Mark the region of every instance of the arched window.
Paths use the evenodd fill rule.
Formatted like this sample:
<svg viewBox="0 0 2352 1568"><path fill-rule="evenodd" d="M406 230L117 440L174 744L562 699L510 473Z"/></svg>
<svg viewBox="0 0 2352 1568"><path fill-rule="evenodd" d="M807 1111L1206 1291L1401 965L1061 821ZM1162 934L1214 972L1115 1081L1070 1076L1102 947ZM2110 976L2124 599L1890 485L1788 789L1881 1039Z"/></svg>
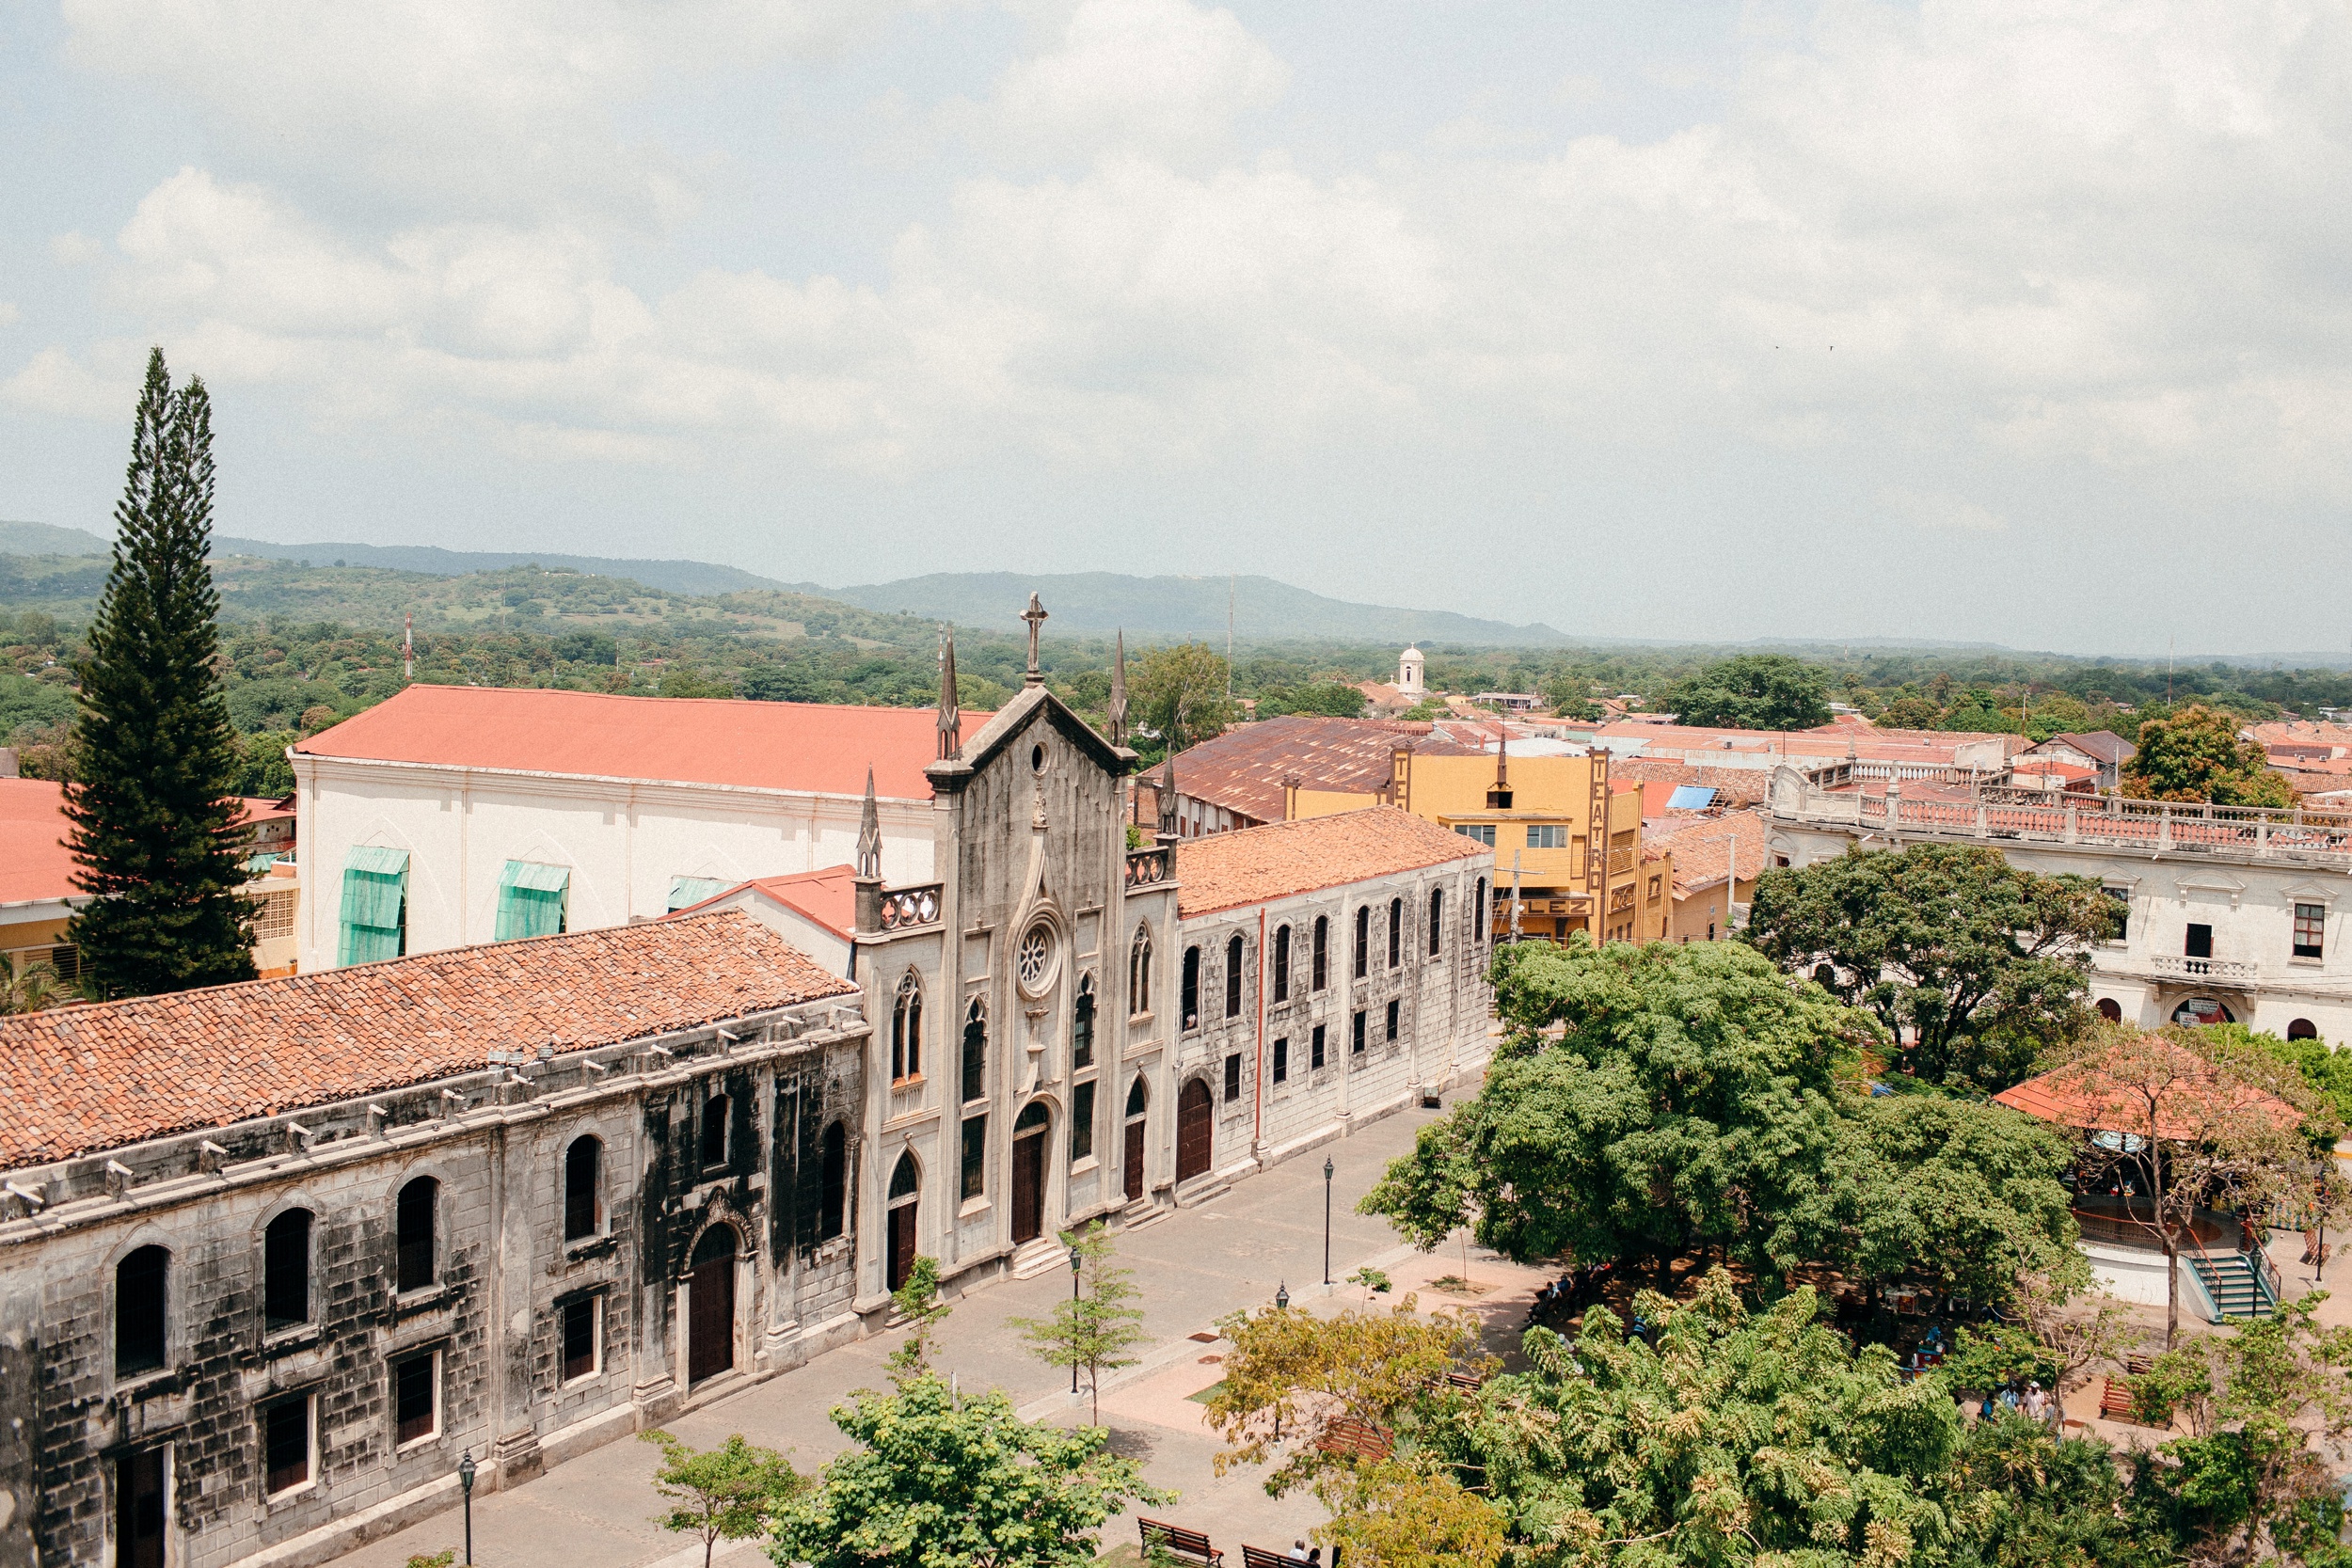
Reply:
<svg viewBox="0 0 2352 1568"><path fill-rule="evenodd" d="M917 1076L921 1073L922 991L916 974L910 969L898 987L894 1007L891 1037L892 1047L892 1077L895 1082Z"/></svg>
<svg viewBox="0 0 2352 1568"><path fill-rule="evenodd" d="M274 1217L264 1234L264 1326L271 1331L308 1323L311 1319L310 1294L312 1212L304 1209L290 1209Z"/></svg>
<svg viewBox="0 0 2352 1568"><path fill-rule="evenodd" d="M1319 992L1327 985L1328 920L1327 916L1317 916L1312 931L1311 974L1311 991Z"/></svg>
<svg viewBox="0 0 2352 1568"><path fill-rule="evenodd" d="M1077 1069L1090 1066L1093 1059L1096 1006L1094 978L1089 974L1081 979L1073 1008L1073 1066Z"/></svg>
<svg viewBox="0 0 2352 1568"><path fill-rule="evenodd" d="M2298 1018L2291 1021L2286 1032L2286 1037L2289 1041L2302 1039L2317 1039L2319 1036L2314 1024L2308 1019Z"/></svg>
<svg viewBox="0 0 2352 1568"><path fill-rule="evenodd" d="M818 1242L830 1241L841 1235L845 1227L847 1181L846 1132L843 1122L836 1120L827 1126L820 1138L821 1153L820 1201Z"/></svg>
<svg viewBox="0 0 2352 1568"><path fill-rule="evenodd" d="M1180 1001L1181 1026L1185 1029L1195 1028L1199 1022L1199 989L1200 962L1199 946L1195 945L1185 947L1182 961Z"/></svg>
<svg viewBox="0 0 2352 1568"><path fill-rule="evenodd" d="M163 1246L151 1244L135 1249L119 1262L116 1273L116 1375L128 1376L163 1369L167 1359L167 1291L170 1255Z"/></svg>
<svg viewBox="0 0 2352 1568"><path fill-rule="evenodd" d="M961 1100L966 1102L983 1099L987 1093L985 1081L987 1029L986 1014L981 1001L976 997L969 1006L963 1031L961 1092Z"/></svg>
<svg viewBox="0 0 2352 1568"><path fill-rule="evenodd" d="M566 1148L564 1166L564 1240L569 1241L596 1236L602 1227L600 1195L600 1140L592 1134L576 1138Z"/></svg>
<svg viewBox="0 0 2352 1568"><path fill-rule="evenodd" d="M430 1288L437 1276L437 1182L430 1177L418 1177L401 1189L396 1205L397 1291L406 1291Z"/></svg>
<svg viewBox="0 0 2352 1568"><path fill-rule="evenodd" d="M892 1205L917 1196L919 1185L919 1173L911 1152L903 1153L895 1167L888 1193L888 1200Z"/></svg>
<svg viewBox="0 0 2352 1568"><path fill-rule="evenodd" d="M1274 938L1273 965L1273 1000L1278 1003L1288 1000L1290 990L1290 964L1291 928L1286 925L1277 928Z"/></svg>
<svg viewBox="0 0 2352 1568"><path fill-rule="evenodd" d="M1229 941L1226 956L1225 996L1225 1017L1231 1019L1238 1016L1242 1011L1245 944L1243 937L1235 933Z"/></svg>
<svg viewBox="0 0 2352 1568"><path fill-rule="evenodd" d="M1139 1071L1132 1082L1130 1091L1125 1102L1123 1117L1137 1117L1145 1115L1148 1103L1148 1095L1144 1077Z"/></svg>
<svg viewBox="0 0 2352 1568"><path fill-rule="evenodd" d="M1427 929L1428 955L1432 957L1438 956L1441 950L1443 892L1442 888L1432 888L1429 897Z"/></svg>
<svg viewBox="0 0 2352 1568"><path fill-rule="evenodd" d="M2097 1004L2097 1009L2103 1018L2111 1022L2121 1022L2123 1016L2120 1004L2112 998L2102 998ZM1710 926L1710 940L1712 930Z"/></svg>
<svg viewBox="0 0 2352 1568"><path fill-rule="evenodd" d="M1138 926L1131 948L1129 984L1130 1016L1140 1016L1151 1011L1151 978L1152 946L1147 927Z"/></svg>
<svg viewBox="0 0 2352 1568"><path fill-rule="evenodd" d="M1354 940L1352 974L1354 978L1365 978L1368 974L1370 948L1370 906L1359 906L1356 916Z"/></svg>
<svg viewBox="0 0 2352 1568"><path fill-rule="evenodd" d="M1388 949L1388 968L1396 968L1401 963L1403 917L1403 899L1391 898L1388 913L1387 936Z"/></svg>
<svg viewBox="0 0 2352 1568"><path fill-rule="evenodd" d="M1045 1130L1051 1117L1042 1101L1031 1101L1019 1115L1014 1125L1013 1132L1016 1138L1029 1132Z"/></svg>
<svg viewBox="0 0 2352 1568"><path fill-rule="evenodd" d="M700 1162L705 1170L728 1164L729 1148L730 1099L724 1092L710 1094L704 1103L699 1140Z"/></svg>

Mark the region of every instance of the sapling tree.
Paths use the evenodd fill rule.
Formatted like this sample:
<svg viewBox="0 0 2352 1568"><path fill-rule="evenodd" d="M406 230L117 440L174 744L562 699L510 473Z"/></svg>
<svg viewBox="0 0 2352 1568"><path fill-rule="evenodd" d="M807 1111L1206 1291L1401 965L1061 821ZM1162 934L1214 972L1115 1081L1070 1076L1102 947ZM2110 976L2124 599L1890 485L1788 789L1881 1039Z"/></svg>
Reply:
<svg viewBox="0 0 2352 1568"><path fill-rule="evenodd" d="M1052 1316L1041 1320L1014 1318L1008 1321L1049 1366L1082 1370L1087 1375L1094 1422L1100 1424L1100 1383L1103 1372L1136 1364L1139 1358L1127 1353L1145 1339L1141 1310L1127 1304L1140 1293L1132 1282L1132 1271L1116 1264L1112 1233L1099 1221L1080 1231L1061 1233L1061 1242L1079 1255L1079 1292L1072 1299L1058 1303Z"/></svg>

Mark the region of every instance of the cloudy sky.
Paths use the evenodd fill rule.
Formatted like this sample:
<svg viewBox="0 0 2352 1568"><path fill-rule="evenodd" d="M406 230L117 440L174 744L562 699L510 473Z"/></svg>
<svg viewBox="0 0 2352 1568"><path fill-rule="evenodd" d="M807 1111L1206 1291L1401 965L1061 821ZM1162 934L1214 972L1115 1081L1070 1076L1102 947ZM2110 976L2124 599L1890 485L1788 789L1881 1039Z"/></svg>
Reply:
<svg viewBox="0 0 2352 1568"><path fill-rule="evenodd" d="M14 0L0 23L0 516L103 527L147 344L210 382L220 406L223 531L265 537L699 557L833 584L952 569L1263 572L1324 592L1629 637L1911 636L2117 652L2351 649L2352 13L2342 0L1927 0L1922 5L1543 0L390 0L328 8L275 0Z"/></svg>

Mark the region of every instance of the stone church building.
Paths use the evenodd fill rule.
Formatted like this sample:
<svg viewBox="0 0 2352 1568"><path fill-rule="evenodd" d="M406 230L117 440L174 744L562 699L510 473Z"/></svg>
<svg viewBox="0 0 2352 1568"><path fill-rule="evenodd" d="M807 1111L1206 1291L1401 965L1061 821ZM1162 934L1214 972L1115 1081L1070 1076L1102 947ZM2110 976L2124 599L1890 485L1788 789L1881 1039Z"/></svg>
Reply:
<svg viewBox="0 0 2352 1568"><path fill-rule="evenodd" d="M0 1428L0 1564L306 1565L455 1503L462 1459L492 1489L884 1325L891 1289L927 1254L956 1291L1058 1263L1057 1229L1096 1218L1126 1225L1480 1074L1487 1056L1490 865L1482 845L1387 807L1176 843L1130 847L1123 673L1101 735L1047 690L1036 663L1040 610L1032 599L1030 676L1019 694L965 736L948 657L931 733L929 879L889 879L880 809L863 812L844 909L813 916L828 937L820 962L749 902L518 938L198 992L0 1019L0 1398L21 1418Z"/></svg>

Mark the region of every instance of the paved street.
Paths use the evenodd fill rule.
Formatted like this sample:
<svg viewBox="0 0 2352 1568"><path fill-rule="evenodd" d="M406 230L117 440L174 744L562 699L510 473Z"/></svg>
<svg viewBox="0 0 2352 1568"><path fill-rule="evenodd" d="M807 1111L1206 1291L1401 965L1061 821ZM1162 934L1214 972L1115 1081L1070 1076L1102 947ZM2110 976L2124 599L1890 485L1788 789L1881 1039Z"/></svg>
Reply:
<svg viewBox="0 0 2352 1568"><path fill-rule="evenodd" d="M1389 1269L1402 1291L1463 1266L1457 1243L1425 1258L1406 1252L1384 1222L1354 1214L1354 1203L1436 1112L1405 1111L1240 1184L1207 1205L1181 1212L1121 1238L1121 1259L1135 1269L1152 1340L1143 1364L1105 1389L1103 1416L1120 1449L1146 1460L1151 1481L1184 1495L1165 1514L1205 1530L1238 1562L1238 1544L1286 1545L1322 1516L1312 1497L1266 1498L1258 1471L1212 1477L1216 1440L1199 1422L1201 1406L1188 1397L1217 1381L1216 1346L1188 1338L1231 1312L1267 1302L1285 1282L1295 1298L1327 1311L1363 1303L1364 1291L1343 1287L1328 1299L1315 1293L1322 1274L1324 1157L1334 1160L1330 1264L1336 1280L1370 1260ZM650 1524L659 1500L649 1484L658 1452L633 1437L593 1450L512 1491L476 1499L475 1560L490 1568L557 1563L565 1568L619 1568L700 1561L700 1545ZM788 1450L796 1468L813 1472L845 1446L826 1412L853 1389L887 1387L883 1360L903 1336L896 1332L861 1341L679 1418L670 1429L697 1449L739 1431L755 1443ZM1033 1280L994 1283L954 1304L936 1364L969 1387L995 1386L1013 1391L1032 1418L1083 1419L1069 1404L1067 1374L1036 1362L1005 1320L1045 1315L1070 1287L1059 1270ZM1486 1290L1472 1305L1492 1318L1491 1341L1512 1338L1538 1275L1471 1249L1470 1277ZM342 1558L354 1568L399 1568L412 1553L432 1553L460 1542L460 1516L453 1510ZM1134 1539L1131 1515L1105 1528L1105 1545ZM761 1559L748 1543L719 1559L746 1565Z"/></svg>

